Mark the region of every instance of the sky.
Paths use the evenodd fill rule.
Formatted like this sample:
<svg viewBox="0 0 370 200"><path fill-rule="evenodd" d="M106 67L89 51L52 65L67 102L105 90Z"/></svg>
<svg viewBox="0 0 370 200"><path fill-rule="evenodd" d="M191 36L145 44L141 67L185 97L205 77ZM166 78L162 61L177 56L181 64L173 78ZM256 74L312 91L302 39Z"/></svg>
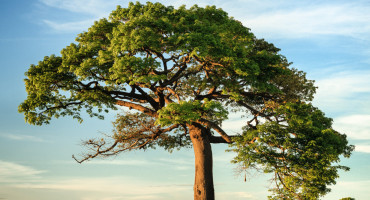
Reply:
<svg viewBox="0 0 370 200"><path fill-rule="evenodd" d="M52 54L60 55L61 49L73 42L77 34L87 30L94 21L107 16L118 4L125 8L129 1L118 0L0 0L0 7L0 92L0 199L13 200L135 200L146 199L150 200L193 199L194 159L192 149L184 149L171 154L161 149L123 153L116 157L108 159L97 159L81 164L76 163L72 158L73 154L78 155L84 151L81 141L111 133L115 113L108 114L104 120L86 118L82 124L68 117L51 120L51 124L43 126L34 126L26 124L22 114L17 112L17 107L26 97L24 82L24 72L33 64ZM224 10L247 27L258 37L275 44L295 67L306 72L308 78L314 80L318 89L313 104L325 112L327 116L334 119L334 128L342 133L346 133L351 144L356 145L356 149L350 159L343 158L340 164L350 166L350 172L341 172L336 185L330 186L333 191L321 199L326 200L337 200L344 197L353 197L357 200L370 199L369 189L370 183L370 16L370 1L360 0L349 1L345 0L304 0L300 1L288 0L235 0L223 1L219 0L179 1L158 1L176 7L184 4L188 7L194 4L201 6L214 5ZM267 199L271 176L257 173L252 171L247 173L247 179L244 183L244 174L238 175L236 165L229 163L234 155L226 151L228 145L214 145L214 176L216 200L236 199L258 200ZM235 115L222 126L229 132L238 132L241 125L239 116Z"/></svg>

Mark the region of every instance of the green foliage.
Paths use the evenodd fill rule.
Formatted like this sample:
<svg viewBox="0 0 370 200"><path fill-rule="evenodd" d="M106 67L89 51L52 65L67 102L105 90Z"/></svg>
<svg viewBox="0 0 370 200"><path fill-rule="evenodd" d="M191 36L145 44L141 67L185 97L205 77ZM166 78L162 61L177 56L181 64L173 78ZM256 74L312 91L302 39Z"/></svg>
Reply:
<svg viewBox="0 0 370 200"><path fill-rule="evenodd" d="M217 121L219 122L227 119L228 112L220 102L214 101L210 101L206 98L203 102L197 100L192 102L186 101L182 101L178 103L171 103L164 107L158 112L159 116L156 122L163 126L167 126L173 124L190 124L200 119L207 119L213 121Z"/></svg>
<svg viewBox="0 0 370 200"><path fill-rule="evenodd" d="M355 200L355 198L347 197L345 198L339 199L342 200Z"/></svg>
<svg viewBox="0 0 370 200"><path fill-rule="evenodd" d="M105 98L100 91L92 91L83 95L80 93L76 92L77 86L73 85L77 78L74 74L59 72L55 66L60 66L62 62L62 58L53 55L46 58L37 65L32 65L26 74L29 77L25 81L28 97L19 107L19 112L25 112L25 118L28 123L40 125L43 123L48 123L52 116L57 118L60 116L70 115L82 122L79 111L84 107L91 116L94 116L103 117L92 111L95 106L99 112L103 111L103 106L104 102L109 108L114 108L110 99Z"/></svg>
<svg viewBox="0 0 370 200"><path fill-rule="evenodd" d="M246 128L242 136L235 138L235 143L232 145L237 155L233 161L235 163L240 163L243 168L257 168L261 169L266 173L274 173L276 183L276 187L271 190L276 194L270 199L317 199L331 190L326 185L335 184L335 180L338 176L338 169L348 170L347 166L331 165L340 161L339 156L349 157L354 147L347 142L346 135L341 134L332 129L332 119L325 117L322 112L310 104L300 103L287 103L274 110L275 114L279 121L269 121L260 125L255 129Z"/></svg>
<svg viewBox="0 0 370 200"><path fill-rule="evenodd" d="M83 160L102 155L114 155L125 150L153 148L160 146L170 151L190 145L189 135L187 125L195 124L209 130L208 135L215 131L230 141L219 125L228 118L229 111L247 111L247 115L252 117L242 136L235 138L233 146L238 155L233 161L247 168L261 168L268 173L274 173L277 185L273 199L292 199L299 197L305 199L315 199L329 191L327 185L334 184L337 177L337 169L349 169L343 166L333 166L332 163L339 162L339 155L349 156L354 147L347 144L346 137L332 129L332 120L324 116L321 111L309 104L315 92L314 81L307 80L304 72L289 68L290 64L274 45L254 36L249 29L223 11L213 6L202 8L196 5L189 8L182 6L178 8L150 2L145 3L129 3L127 8L117 7L108 18L97 21L85 32L78 35L76 41L62 50L60 56L53 55L45 58L36 65L31 65L25 75L27 98L19 107L19 112L24 113L27 123L41 125L50 121L54 117L70 115L82 122L81 111L85 111L92 117L103 118L102 112L107 112L121 106L137 111L118 115L115 124L112 146L104 149L105 140L93 140L86 142L94 151Z"/></svg>
<svg viewBox="0 0 370 200"><path fill-rule="evenodd" d="M77 44L72 44L63 49L60 56L54 56L47 57L37 65L32 65L26 74L26 88L28 95L27 99L20 105L19 111L24 112L27 123L40 125L49 122L52 117L70 115L82 121L80 111L86 109L91 116L100 116L99 111L113 109L117 100L133 99L142 102L164 87L172 86L175 93L183 99L194 102L199 94L193 91L206 91L216 86L221 90L223 95L229 95L230 99L239 100L246 98L241 92L249 88L256 92L281 93L282 86L277 85L276 77L289 74L291 70L287 68L289 64L283 56L278 53L279 49L263 40L256 39L252 33L238 21L228 17L227 13L213 6L201 8L196 5L187 10L184 5L177 9L171 6L167 7L159 3L147 3L146 5L130 3L128 8L117 7L111 14L109 19L102 19L98 21L86 32L81 33L76 39ZM147 96L141 90L142 98L135 98L123 92L133 87L150 88ZM157 112L165 105L156 105L151 101ZM169 60L173 65L170 69Z"/></svg>

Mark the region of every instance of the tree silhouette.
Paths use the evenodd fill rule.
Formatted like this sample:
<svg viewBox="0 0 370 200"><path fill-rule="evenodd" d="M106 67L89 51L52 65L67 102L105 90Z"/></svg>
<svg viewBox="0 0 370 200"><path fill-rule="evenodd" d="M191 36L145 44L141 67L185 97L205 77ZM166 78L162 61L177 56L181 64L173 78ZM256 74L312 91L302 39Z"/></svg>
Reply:
<svg viewBox="0 0 370 200"><path fill-rule="evenodd" d="M160 146L170 151L185 146L192 146L195 154L195 170L194 199L214 199L211 144L220 143L228 143L237 154L233 162L239 163L242 168L261 168L264 172L273 174L277 186L271 190L274 194L270 199L316 199L329 191L327 185L333 184L338 176L337 169L349 169L343 166L332 164L339 162L339 155L349 156L354 147L347 143L346 136L332 129L332 120L310 104L316 89L312 81L306 79L305 73L292 68L286 58L279 53L279 49L262 39L258 39L240 22L231 17L225 12L213 6L202 8L196 5L188 9L184 6L177 8L149 2L146 4L130 3L127 9L119 7L106 19L99 20L87 31L80 34L72 44L63 49L60 56L51 55L28 69L25 80L28 97L19 107L19 111L24 113L26 121L31 124L40 125L47 123L54 117L70 115L82 122L81 111L86 110L89 116L103 118L102 112L126 107L128 111L118 116L114 124L116 130L110 139L92 139L85 142L91 151L80 159L74 158L80 163L92 158L115 155L121 152L136 149L143 149ZM231 112L245 112L249 117L239 135L229 135L221 126Z"/></svg>

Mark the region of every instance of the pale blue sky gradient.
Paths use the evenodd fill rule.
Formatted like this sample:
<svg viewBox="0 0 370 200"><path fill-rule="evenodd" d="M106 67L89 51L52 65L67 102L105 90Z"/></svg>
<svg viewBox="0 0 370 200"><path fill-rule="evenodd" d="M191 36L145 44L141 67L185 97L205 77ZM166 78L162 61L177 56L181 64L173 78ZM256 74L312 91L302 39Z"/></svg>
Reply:
<svg viewBox="0 0 370 200"><path fill-rule="evenodd" d="M107 115L105 121L86 117L82 125L70 118L53 119L50 125L42 126L33 126L25 124L22 114L17 113L17 107L26 97L23 80L25 72L31 64L35 64L45 56L59 54L61 49L73 42L78 33L85 31L96 20L106 16L119 5L126 7L129 1L117 0L16 0L8 1L2 0L0 4L0 65L1 69L0 78L0 199L15 200L129 200L146 199L150 200L193 199L192 188L194 172L194 161L192 149L186 149L169 154L161 149L123 153L117 157L103 160L99 159L79 165L71 158L71 154L78 154L84 150L80 144L82 140L94 137L101 137L103 133L110 133L115 113ZM315 80L319 89L313 103L335 120L334 126L337 130L347 134L351 143L356 145L356 151L350 159L343 159L341 164L351 166L351 171L342 173L331 193L322 199L327 200L335 200L349 196L361 200L370 199L370 65L370 1L361 0L303 1L246 0L216 1L207 0L193 1L170 1L158 1L175 7L185 4L189 7L195 3L201 6L214 5L222 9L251 29L257 36L275 44L295 67L306 72L308 77ZM213 145L216 200L241 199L254 200L267 199L270 176L250 172L245 183L244 177L236 176L236 166L230 163L234 154L225 152L227 145ZM234 115L223 126L228 132L238 132L240 125L239 116Z"/></svg>

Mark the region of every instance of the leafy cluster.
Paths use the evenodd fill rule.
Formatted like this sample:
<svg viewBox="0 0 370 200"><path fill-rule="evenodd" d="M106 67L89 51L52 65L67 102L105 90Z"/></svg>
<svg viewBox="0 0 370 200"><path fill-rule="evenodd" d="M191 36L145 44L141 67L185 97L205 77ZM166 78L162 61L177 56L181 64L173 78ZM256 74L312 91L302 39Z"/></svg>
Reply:
<svg viewBox="0 0 370 200"><path fill-rule="evenodd" d="M262 169L265 173L274 173L274 179L276 183L276 187L271 190L276 194L270 199L317 199L331 190L326 185L335 184L335 180L338 176L338 169L348 170L346 166L335 165L331 164L340 162L339 156L349 157L353 147L347 143L346 136L332 129L332 119L325 117L322 112L310 104L300 103L288 103L279 107L273 111L279 120L267 122L258 126L254 129L246 128L242 136L235 138L234 151L238 153L233 162L241 164L245 169L254 168Z"/></svg>
<svg viewBox="0 0 370 200"><path fill-rule="evenodd" d="M280 93L283 86L273 79L279 76L294 76L288 68L289 64L283 56L278 53L279 49L263 40L258 39L245 27L239 22L228 16L226 12L213 6L201 8L196 5L187 10L184 5L176 9L171 6L167 7L161 4L148 2L147 5L130 3L128 8L119 7L111 14L109 19L102 19L98 21L86 32L81 33L76 39L76 44L72 43L61 51L61 56L53 55L45 58L36 65L32 65L26 73L26 89L29 97L19 106L19 111L24 112L27 123L40 125L49 122L52 117L70 115L82 121L80 111L87 110L91 116L100 116L99 111L115 109L114 105L119 101L129 100L142 105L149 105L154 113L166 106L166 102L201 100L205 98L227 101L231 99L241 100L247 98L245 92L250 91L257 92Z"/></svg>
<svg viewBox="0 0 370 200"><path fill-rule="evenodd" d="M227 119L228 113L227 111L221 103L216 101L210 101L207 99L205 99L204 102L198 100L190 102L188 101L182 101L178 103L172 103L163 108L158 112L158 116L157 123L163 126L174 124L185 124L195 122L201 119L207 119L207 120L220 122Z"/></svg>

